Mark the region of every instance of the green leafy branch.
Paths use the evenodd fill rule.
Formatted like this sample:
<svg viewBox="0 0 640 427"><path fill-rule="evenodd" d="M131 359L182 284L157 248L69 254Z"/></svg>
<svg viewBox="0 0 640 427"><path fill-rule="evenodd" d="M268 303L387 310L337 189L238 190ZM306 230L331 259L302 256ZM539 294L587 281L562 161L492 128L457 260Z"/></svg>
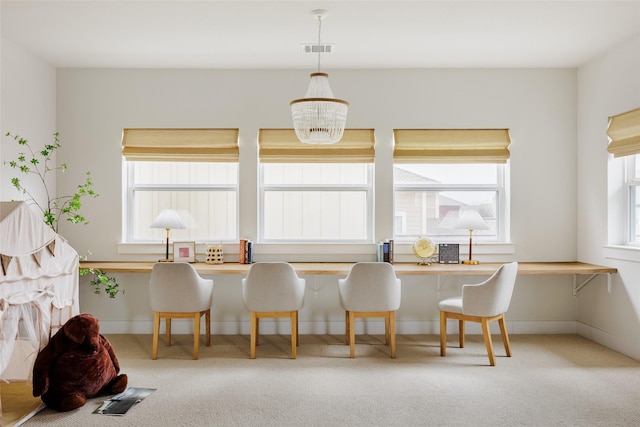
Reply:
<svg viewBox="0 0 640 427"><path fill-rule="evenodd" d="M87 220L80 212L83 197L89 196L94 198L99 196L93 189L93 184L91 172L86 172L85 182L78 185L75 194L69 195L52 197L46 182L47 175L58 170L64 172L68 169L66 164L62 164L58 167L50 167L52 155L61 147L59 140L59 133L54 133L54 143L45 145L41 151L34 152L27 139L7 132L6 136L12 137L15 142L26 150L18 153L17 159L8 162L10 167L26 175L36 175L46 195L47 202L44 206L38 203L33 193L23 186L22 181L17 177L11 178L11 183L18 191L27 196L30 204L35 206L42 212L45 223L58 233L59 223L63 218L74 224L88 224Z"/></svg>
<svg viewBox="0 0 640 427"><path fill-rule="evenodd" d="M114 278L107 275L101 270L94 268L80 268L79 273L81 277L89 274L93 274L93 279L90 280L90 285L94 287L94 294L101 294L101 289L104 288L104 292L111 298L115 298L120 291L123 295L125 291L119 289L119 285ZM82 256L80 260L87 261L87 256Z"/></svg>
<svg viewBox="0 0 640 427"><path fill-rule="evenodd" d="M27 175L34 175L45 193L47 201L45 205L41 205L34 196L34 192L23 186L23 183L19 177L10 178L14 188L26 196L26 201L32 206L36 206L42 213L44 222L58 234L59 224L62 219L75 224L89 224L80 211L83 198L88 197L96 198L100 195L94 191L91 172L86 172L85 181L76 187L76 192L71 195L53 196L49 190L47 183L47 175L58 170L63 172L67 171L67 165L63 163L58 167L51 167L52 156L61 146L58 132L53 134L54 140L52 144L47 144L39 151L34 151L28 140L18 135L7 132L5 136L11 137L24 151L19 152L16 159L3 162L20 173ZM125 292L118 289L118 285L115 279L108 276L98 269L88 269L80 268L80 276L92 274L94 278L90 283L95 289L95 293L99 294L102 286L106 293L110 298L115 298L118 292Z"/></svg>

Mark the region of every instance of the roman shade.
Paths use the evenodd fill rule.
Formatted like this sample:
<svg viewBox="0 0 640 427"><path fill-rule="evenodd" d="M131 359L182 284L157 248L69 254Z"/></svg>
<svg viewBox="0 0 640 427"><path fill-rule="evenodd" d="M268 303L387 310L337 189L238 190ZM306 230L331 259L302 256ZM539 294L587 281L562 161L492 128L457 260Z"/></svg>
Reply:
<svg viewBox="0 0 640 427"><path fill-rule="evenodd" d="M610 142L608 146L608 152L612 153L615 157L619 157L633 155L640 153L640 108L610 117L607 132Z"/></svg>
<svg viewBox="0 0 640 427"><path fill-rule="evenodd" d="M321 144L313 145L300 143L293 129L260 129L258 138L259 146L259 158L262 163L302 163L306 162L333 163L373 163L375 155L374 147L375 138L373 129L346 129L340 141L335 144Z"/></svg>
<svg viewBox="0 0 640 427"><path fill-rule="evenodd" d="M510 138L508 129L394 129L394 150L393 154L395 163L506 163L510 156L509 148Z"/></svg>
<svg viewBox="0 0 640 427"><path fill-rule="evenodd" d="M188 161L229 162L238 161L239 156L238 141L239 129L208 128L142 128L132 129L123 129L122 144L122 153L127 161Z"/></svg>

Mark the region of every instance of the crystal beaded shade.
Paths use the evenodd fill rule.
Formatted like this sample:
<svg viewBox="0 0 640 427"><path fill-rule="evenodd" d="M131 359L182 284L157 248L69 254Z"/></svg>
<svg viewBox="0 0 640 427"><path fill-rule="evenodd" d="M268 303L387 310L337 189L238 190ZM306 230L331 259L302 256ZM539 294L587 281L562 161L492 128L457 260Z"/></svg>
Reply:
<svg viewBox="0 0 640 427"><path fill-rule="evenodd" d="M310 83L305 98L291 101L291 108L295 132L301 142L313 144L330 144L337 143L342 137L345 128L348 108L348 102L334 98L328 80L328 73L312 73Z"/></svg>

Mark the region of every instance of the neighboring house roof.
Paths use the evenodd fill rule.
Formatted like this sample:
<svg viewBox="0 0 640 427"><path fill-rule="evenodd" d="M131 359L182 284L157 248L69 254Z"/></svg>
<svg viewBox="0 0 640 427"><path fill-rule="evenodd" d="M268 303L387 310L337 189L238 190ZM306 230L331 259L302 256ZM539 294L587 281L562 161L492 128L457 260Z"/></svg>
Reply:
<svg viewBox="0 0 640 427"><path fill-rule="evenodd" d="M439 181L435 180L407 170L402 168L401 166L395 165L394 168L394 182L404 182L409 183L413 182L420 183L439 183Z"/></svg>
<svg viewBox="0 0 640 427"><path fill-rule="evenodd" d="M405 169L398 165L394 165L394 182L413 183L439 183L441 182L424 176L414 172L409 171ZM444 206L466 206L467 204L451 198L440 194L438 199L439 205Z"/></svg>
<svg viewBox="0 0 640 427"><path fill-rule="evenodd" d="M438 201L440 206L456 206L460 207L464 206L468 206L469 205L465 203L455 199L450 198L441 194L440 193Z"/></svg>

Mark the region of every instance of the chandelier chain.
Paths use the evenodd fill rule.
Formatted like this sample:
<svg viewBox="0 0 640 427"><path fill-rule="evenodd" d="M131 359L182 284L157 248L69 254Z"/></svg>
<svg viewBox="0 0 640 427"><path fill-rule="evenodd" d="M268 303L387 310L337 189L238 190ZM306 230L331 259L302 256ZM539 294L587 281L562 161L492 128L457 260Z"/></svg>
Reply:
<svg viewBox="0 0 640 427"><path fill-rule="evenodd" d="M321 58L321 32L322 16L318 14L318 54L317 67L317 71L320 72Z"/></svg>

